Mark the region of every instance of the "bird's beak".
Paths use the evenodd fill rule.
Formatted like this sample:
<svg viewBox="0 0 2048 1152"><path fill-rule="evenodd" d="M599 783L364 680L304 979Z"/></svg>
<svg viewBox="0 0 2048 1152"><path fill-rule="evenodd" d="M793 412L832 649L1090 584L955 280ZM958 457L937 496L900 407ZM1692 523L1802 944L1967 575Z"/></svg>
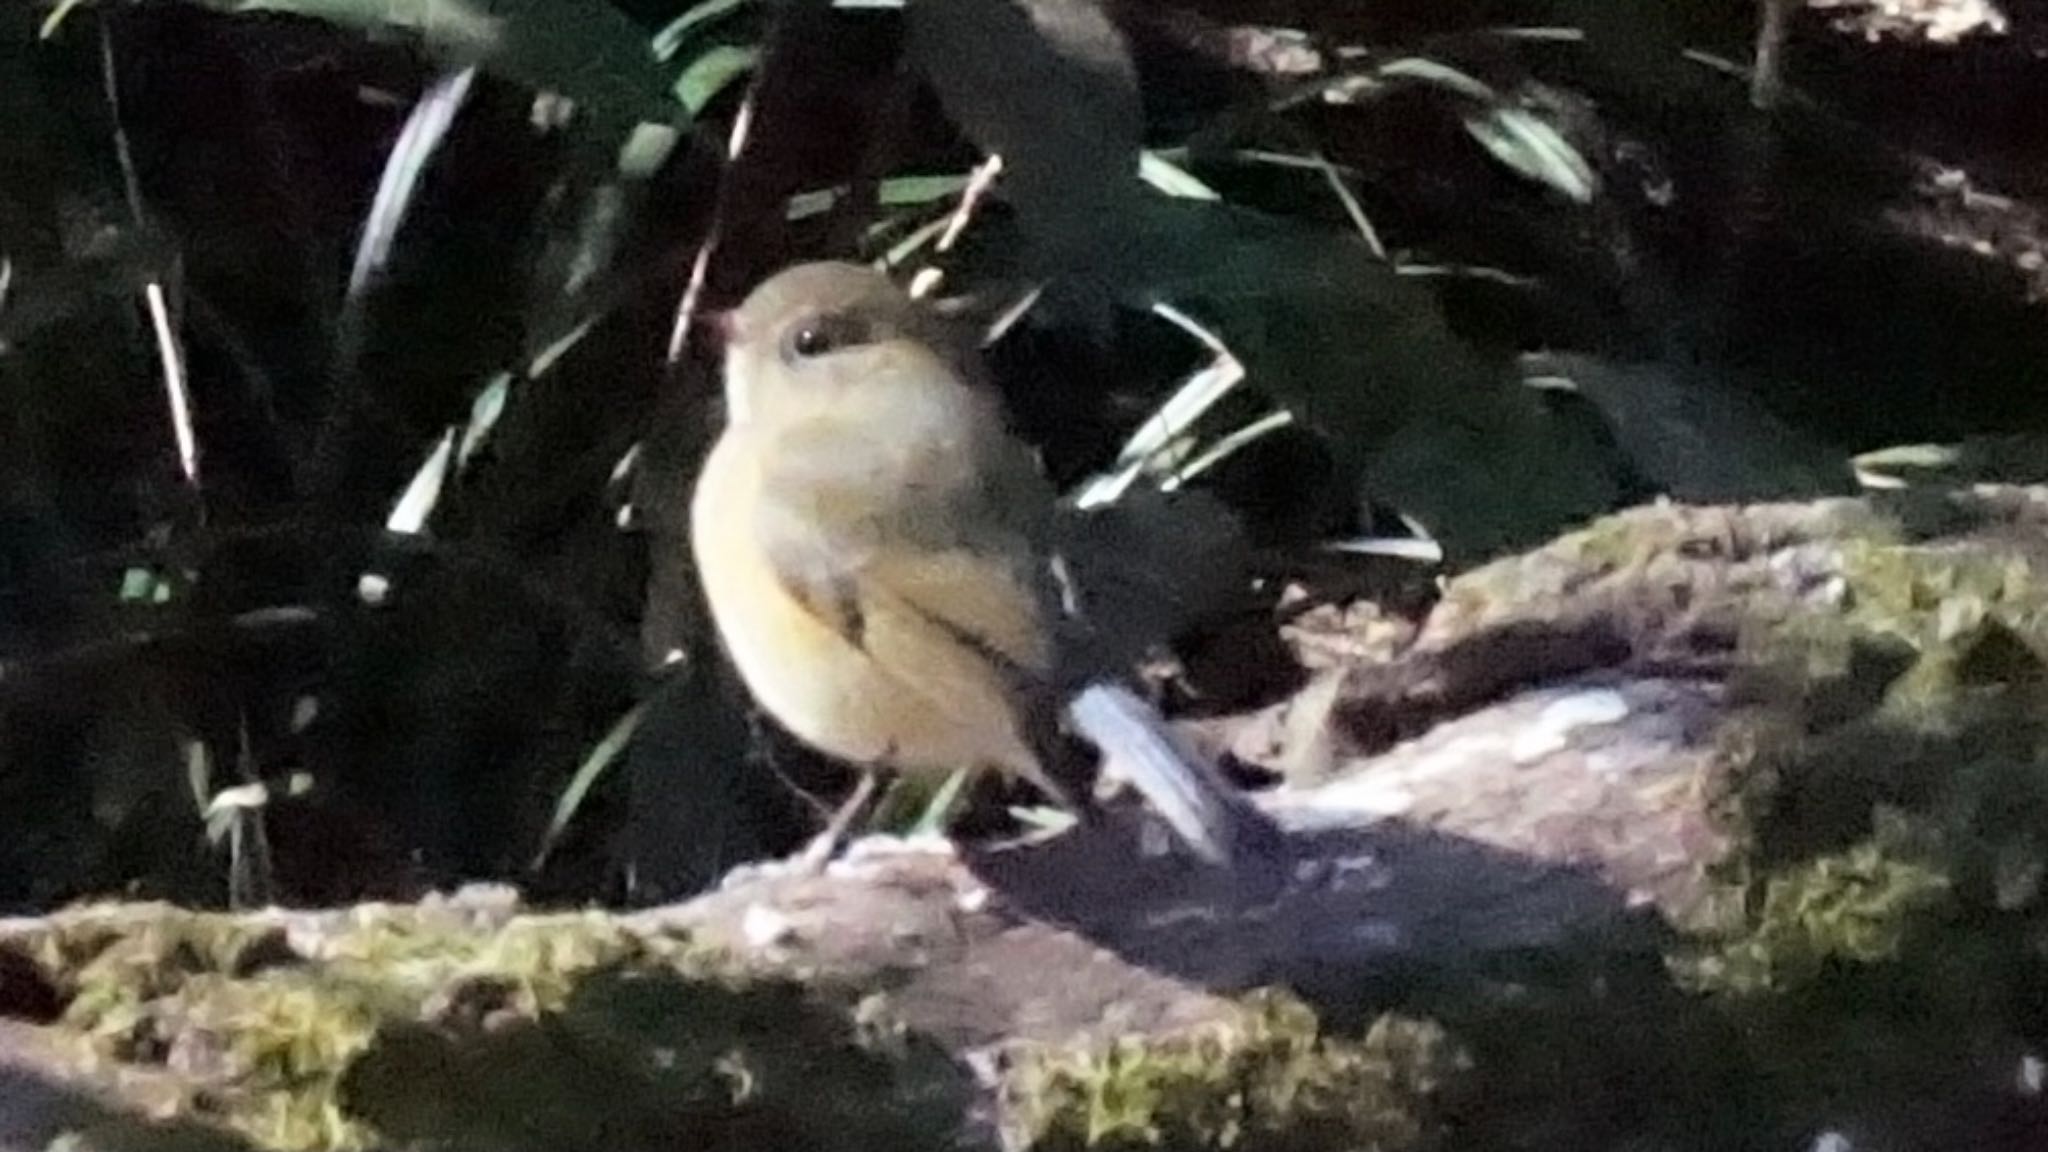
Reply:
<svg viewBox="0 0 2048 1152"><path fill-rule="evenodd" d="M741 334L739 318L736 311L732 309L707 312L704 317L707 327L718 350L724 352L740 341Z"/></svg>

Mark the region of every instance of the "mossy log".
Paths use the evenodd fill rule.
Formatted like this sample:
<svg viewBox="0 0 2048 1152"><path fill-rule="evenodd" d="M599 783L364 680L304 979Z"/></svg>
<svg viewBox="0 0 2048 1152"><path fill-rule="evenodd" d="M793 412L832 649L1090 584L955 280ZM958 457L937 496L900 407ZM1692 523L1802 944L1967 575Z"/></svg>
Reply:
<svg viewBox="0 0 2048 1152"><path fill-rule="evenodd" d="M2041 1121L2010 1110L2044 982L2036 960L2048 833L2048 489L1987 488L1745 508L1644 507L1460 577L1418 628L1386 624L1367 606L1311 614L1293 632L1316 676L1294 699L1261 713L1193 724L1202 740L1277 769L1286 782L1259 798L1288 828L1298 859L1276 888L1147 853L1135 824L990 849L865 841L823 873L755 866L688 904L631 914L539 912L494 889L408 906L228 915L110 904L0 924L0 1149L74 1145L314 1148L1533 1147L1727 1147L1857 1123L1903 1148Z"/></svg>

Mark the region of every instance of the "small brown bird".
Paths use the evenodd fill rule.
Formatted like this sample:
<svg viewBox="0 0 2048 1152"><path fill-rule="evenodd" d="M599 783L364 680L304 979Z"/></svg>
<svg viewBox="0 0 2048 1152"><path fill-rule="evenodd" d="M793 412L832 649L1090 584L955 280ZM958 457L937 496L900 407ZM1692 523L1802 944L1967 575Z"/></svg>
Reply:
<svg viewBox="0 0 2048 1152"><path fill-rule="evenodd" d="M723 319L728 426L703 466L691 508L693 554L725 649L754 698L792 734L827 754L870 770L859 796L870 795L874 768L924 774L990 767L1029 781L1079 814L1086 811L1050 765L1062 718L1148 799L1199 855L1215 863L1234 859L1252 833L1273 843L1278 830L1211 768L1179 747L1160 718L1105 666L1086 622L1067 610L1051 552L1055 498L1031 451L1008 432L996 392L982 383L972 347L949 322L912 300L879 272L847 263L794 266L768 279Z"/></svg>

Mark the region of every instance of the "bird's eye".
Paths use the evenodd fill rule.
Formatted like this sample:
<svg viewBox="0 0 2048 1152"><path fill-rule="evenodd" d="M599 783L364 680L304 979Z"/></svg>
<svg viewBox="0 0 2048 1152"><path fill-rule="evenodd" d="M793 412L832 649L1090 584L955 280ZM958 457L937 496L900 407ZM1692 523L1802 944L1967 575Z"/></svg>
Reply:
<svg viewBox="0 0 2048 1152"><path fill-rule="evenodd" d="M815 358L860 343L863 334L850 319L834 316L818 316L794 325L786 332L782 349L785 360L790 362Z"/></svg>
<svg viewBox="0 0 2048 1152"><path fill-rule="evenodd" d="M789 349L796 357L811 358L821 355L831 350L833 343L830 333L822 326L808 325L793 329L789 339Z"/></svg>

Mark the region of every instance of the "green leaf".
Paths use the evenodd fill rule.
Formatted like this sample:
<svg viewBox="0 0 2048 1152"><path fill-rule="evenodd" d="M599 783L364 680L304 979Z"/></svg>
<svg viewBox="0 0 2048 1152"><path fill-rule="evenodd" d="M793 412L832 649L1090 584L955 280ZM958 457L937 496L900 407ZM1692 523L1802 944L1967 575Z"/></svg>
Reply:
<svg viewBox="0 0 2048 1152"><path fill-rule="evenodd" d="M911 208L928 206L958 194L967 186L969 179L964 175L919 175L890 178L880 181L877 187L877 203L883 208ZM848 189L842 186L799 193L790 198L786 214L787 220L796 221L813 217L831 211ZM874 226L885 231L892 227L892 222L885 218Z"/></svg>
<svg viewBox="0 0 2048 1152"><path fill-rule="evenodd" d="M456 440L456 431L451 428L440 438L394 505L385 526L388 531L399 534L412 535L420 533L437 505L449 473Z"/></svg>
<svg viewBox="0 0 2048 1152"><path fill-rule="evenodd" d="M912 826L909 835L922 836L944 834L963 788L970 774L966 771L955 769L932 796L917 820Z"/></svg>
<svg viewBox="0 0 2048 1152"><path fill-rule="evenodd" d="M683 72L674 85L674 95L693 116L700 115L705 107L732 83L752 70L758 63L760 51L756 46L731 45L712 48L697 57Z"/></svg>
<svg viewBox="0 0 2048 1152"><path fill-rule="evenodd" d="M1600 187L1597 177L1581 153L1549 124L1523 109L1507 107L1489 109L1464 116L1463 121L1466 131L1494 157L1527 178L1549 186L1578 204L1589 204Z"/></svg>
<svg viewBox="0 0 2048 1152"><path fill-rule="evenodd" d="M1813 443L1739 391L1699 373L1684 374L1661 364L1621 364L1579 354L1552 353L1525 357L1525 369L1548 377L1549 382L1565 381L1597 409L1634 467L1676 500L1700 503L1740 502L1850 494L1856 487L1847 456Z"/></svg>
<svg viewBox="0 0 2048 1152"><path fill-rule="evenodd" d="M145 567L131 567L124 571L118 598L122 603L162 605L169 602L174 593L173 583L159 572Z"/></svg>
<svg viewBox="0 0 2048 1152"><path fill-rule="evenodd" d="M1442 62L1420 57L1404 57L1389 61L1374 70L1380 76L1415 80L1420 82L1452 91L1471 99L1491 104L1498 102L1498 96L1491 87L1462 71Z"/></svg>
<svg viewBox="0 0 2048 1152"><path fill-rule="evenodd" d="M1896 488L1983 483L2023 485L2048 483L2048 437L2040 434L2010 434L1969 438L1952 445L1902 445L1870 451L1853 458L1856 471L1866 486Z"/></svg>
<svg viewBox="0 0 2048 1152"><path fill-rule="evenodd" d="M473 401L469 420L462 432L456 457L458 471L467 465L474 454L484 445L503 412L511 382L511 373L499 372L490 380Z"/></svg>
<svg viewBox="0 0 2048 1152"><path fill-rule="evenodd" d="M395 35L414 42L446 68L478 66L535 90L557 92L590 109L600 120L676 122L678 112L644 29L612 5L581 0L187 0L197 7L228 14L280 13L315 19L368 36L387 38Z"/></svg>
<svg viewBox="0 0 2048 1152"><path fill-rule="evenodd" d="M1141 153L1139 175L1145 182L1166 195L1188 199L1211 201L1221 200L1220 195L1208 185L1152 150Z"/></svg>
<svg viewBox="0 0 2048 1152"><path fill-rule="evenodd" d="M880 204L890 207L919 206L934 203L962 192L970 180L966 175L949 174L893 177L879 182L878 197Z"/></svg>
<svg viewBox="0 0 2048 1152"><path fill-rule="evenodd" d="M1454 565L1536 542L1609 508L1618 497L1618 483L1592 434L1554 417L1516 378L1508 359L1484 353L1451 332L1432 288L1381 261L1358 238L1223 204L1151 198L1135 249L1145 255L1144 283L1211 329L1246 367L1246 386L1264 393L1328 440L1338 466L1359 485L1363 495L1392 505L1423 523Z"/></svg>
<svg viewBox="0 0 2048 1152"><path fill-rule="evenodd" d="M1474 390L1470 412L1459 414L1431 412L1403 426L1367 454L1362 479L1363 495L1391 504L1420 524L1439 545L1450 564L1461 567L1545 540L1614 507L1620 490L1603 445L1585 429L1551 416L1543 407L1494 384Z"/></svg>
<svg viewBox="0 0 2048 1152"><path fill-rule="evenodd" d="M580 809L590 790L609 767L625 750L644 718L646 705L641 702L626 712L590 751L558 798L541 846L528 867L535 872L543 867L570 822Z"/></svg>
<svg viewBox="0 0 2048 1152"><path fill-rule="evenodd" d="M154 573L147 568L133 567L124 571L121 586L118 596L123 603L136 603L151 600L153 591L157 583Z"/></svg>
<svg viewBox="0 0 2048 1152"><path fill-rule="evenodd" d="M1494 157L1525 177L1553 188L1577 203L1589 203L1598 190L1598 179L1583 155L1550 124L1514 103L1491 86L1465 72L1440 61L1419 57L1402 57L1382 65L1374 72L1381 77L1411 80L1453 93L1471 105L1460 117L1467 132Z"/></svg>
<svg viewBox="0 0 2048 1152"><path fill-rule="evenodd" d="M667 63L673 60L696 30L716 22L754 3L758 0L705 0L686 11L661 30L652 40L651 50L658 61Z"/></svg>

